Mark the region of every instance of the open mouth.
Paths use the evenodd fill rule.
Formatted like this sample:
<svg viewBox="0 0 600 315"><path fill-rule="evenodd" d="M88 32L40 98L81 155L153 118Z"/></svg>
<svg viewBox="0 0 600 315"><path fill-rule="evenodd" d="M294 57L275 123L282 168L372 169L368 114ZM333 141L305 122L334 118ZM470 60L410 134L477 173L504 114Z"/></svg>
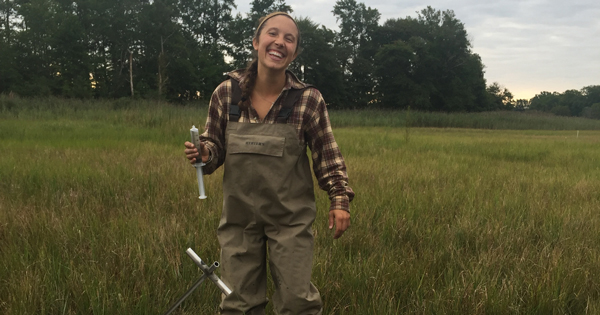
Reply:
<svg viewBox="0 0 600 315"><path fill-rule="evenodd" d="M268 54L276 59L282 59L284 58L284 54L278 51L274 50L270 50L269 49Z"/></svg>

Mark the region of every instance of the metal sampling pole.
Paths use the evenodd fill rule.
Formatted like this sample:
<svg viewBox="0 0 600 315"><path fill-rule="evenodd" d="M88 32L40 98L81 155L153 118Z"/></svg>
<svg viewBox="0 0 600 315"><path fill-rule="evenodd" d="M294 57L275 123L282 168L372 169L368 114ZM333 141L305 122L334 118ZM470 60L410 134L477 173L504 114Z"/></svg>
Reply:
<svg viewBox="0 0 600 315"><path fill-rule="evenodd" d="M168 315L172 313L194 290L207 278L217 285L217 286L225 295L229 295L232 292L219 277L212 272L219 266L219 262L214 262L210 267L204 263L200 257L189 247L186 252L194 262L202 271L204 273L180 299L171 306L171 308L163 315Z"/></svg>

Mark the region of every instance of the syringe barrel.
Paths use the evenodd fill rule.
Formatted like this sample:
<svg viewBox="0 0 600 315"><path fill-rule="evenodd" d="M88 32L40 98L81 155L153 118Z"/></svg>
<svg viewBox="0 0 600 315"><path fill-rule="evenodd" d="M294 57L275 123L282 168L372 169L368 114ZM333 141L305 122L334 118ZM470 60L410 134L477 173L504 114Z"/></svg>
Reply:
<svg viewBox="0 0 600 315"><path fill-rule="evenodd" d="M197 174L198 183L199 189L199 199L206 199L207 197L205 193L205 190L203 181L203 177L202 166L205 164L203 163L196 163L195 166Z"/></svg>
<svg viewBox="0 0 600 315"><path fill-rule="evenodd" d="M202 167L206 164L202 163L201 152L201 148L198 129L193 125L190 130L191 140L194 145L200 154L196 159L197 163L194 165L196 169L199 189L199 199L206 199L207 197L205 191L203 180L203 176Z"/></svg>

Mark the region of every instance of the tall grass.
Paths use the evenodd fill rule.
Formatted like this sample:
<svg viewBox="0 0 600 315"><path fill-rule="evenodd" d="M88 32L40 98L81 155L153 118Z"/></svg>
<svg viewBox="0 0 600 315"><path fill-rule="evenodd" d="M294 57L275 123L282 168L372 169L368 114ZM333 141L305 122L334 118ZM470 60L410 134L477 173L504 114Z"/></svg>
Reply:
<svg viewBox="0 0 600 315"><path fill-rule="evenodd" d="M529 130L533 129L546 130L600 130L600 120L595 120L577 117L563 117L545 113L532 111L520 112L502 111L474 113L451 113L408 111L370 110L336 110L330 115L333 127L354 127L358 126L373 127L404 127L408 124L412 127L459 128L482 129L496 129Z"/></svg>
<svg viewBox="0 0 600 315"><path fill-rule="evenodd" d="M493 130L421 128L411 127L408 138L406 128L351 126L333 129L347 162L351 183L357 195L352 204L352 226L340 240L333 240L327 224L328 201L325 192L317 192L318 217L314 227L316 238L313 281L321 291L325 305L324 314L599 314L600 306L600 218L597 211L600 207L600 131ZM112 108L110 103L77 111L57 102L58 110L45 107L2 111L0 121L0 314L161 314L202 274L184 252L190 246L207 262L218 259L219 248L215 232L221 213L221 171L205 178L208 200L198 201L194 169L184 160L181 144L188 139L190 124L203 125L206 107L159 106L151 103ZM175 313L180 314L215 314L220 296L215 286L205 282ZM365 113L331 112L332 121L360 120ZM420 114L411 110L411 122Z"/></svg>
<svg viewBox="0 0 600 315"><path fill-rule="evenodd" d="M40 99L29 99L11 98L0 94L0 117L26 119L53 119L67 117L72 119L98 120L120 124L131 124L143 127L157 127L166 128L165 124L171 124L176 131L183 117L193 117L203 124L207 111L207 102L202 101L180 105L176 105L145 100L134 100L125 98L116 100L79 100L52 98ZM331 110L330 117L333 127L420 127L486 129L535 130L600 130L600 120L577 117L566 117L535 111L518 112L514 111L503 111L472 113L453 113L406 111L364 109L362 110Z"/></svg>
<svg viewBox="0 0 600 315"><path fill-rule="evenodd" d="M360 281L371 286L360 294L384 292L394 292L378 299L380 305L396 306L398 311L364 311L358 301L347 314L380 313L435 314L594 314L599 312L599 236L594 231L600 222L596 211L600 205L600 198L596 191L600 186L599 150L600 132L585 132L577 138L574 132L539 132L415 129L406 144L402 130L382 128L339 129L336 135L345 151L358 197L353 206L355 210L354 225L344 252L354 253L354 258L346 253L345 273L363 275ZM350 294L357 286L345 286Z"/></svg>

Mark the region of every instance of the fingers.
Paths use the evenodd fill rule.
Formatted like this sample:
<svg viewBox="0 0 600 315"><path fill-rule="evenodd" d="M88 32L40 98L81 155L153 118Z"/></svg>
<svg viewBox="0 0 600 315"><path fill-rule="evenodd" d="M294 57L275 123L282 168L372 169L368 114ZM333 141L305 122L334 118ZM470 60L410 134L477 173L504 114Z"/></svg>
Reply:
<svg viewBox="0 0 600 315"><path fill-rule="evenodd" d="M207 147L204 142L200 142L200 146L201 146L200 150L202 158L202 162L206 162L206 160L208 160L209 155L209 151Z"/></svg>
<svg viewBox="0 0 600 315"><path fill-rule="evenodd" d="M329 213L329 229L331 230L333 228L334 224L335 217L333 212L331 210Z"/></svg>
<svg viewBox="0 0 600 315"><path fill-rule="evenodd" d="M347 230L350 225L350 215L347 211L341 210L331 210L329 214L329 229L332 229L335 224L335 228L336 227L334 235L334 239L337 239L342 236L345 231Z"/></svg>
<svg viewBox="0 0 600 315"><path fill-rule="evenodd" d="M349 220L345 220L337 218L336 219L336 230L334 235L334 239L337 239L343 235L343 234L347 229L349 225Z"/></svg>
<svg viewBox="0 0 600 315"><path fill-rule="evenodd" d="M193 143L189 142L186 141L184 144L186 148L184 151L184 155L185 154L187 159L193 164L197 163L196 162L196 159L199 155L198 151L195 147Z"/></svg>

